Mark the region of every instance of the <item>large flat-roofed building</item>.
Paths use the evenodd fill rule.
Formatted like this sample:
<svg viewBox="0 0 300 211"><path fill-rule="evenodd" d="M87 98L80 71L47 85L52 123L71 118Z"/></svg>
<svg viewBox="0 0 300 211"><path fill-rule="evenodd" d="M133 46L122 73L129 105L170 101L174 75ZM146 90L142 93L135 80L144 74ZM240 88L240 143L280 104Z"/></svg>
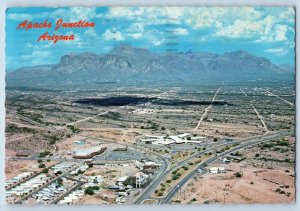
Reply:
<svg viewBox="0 0 300 211"><path fill-rule="evenodd" d="M127 151L128 150L127 146L118 146L112 151Z"/></svg>
<svg viewBox="0 0 300 211"><path fill-rule="evenodd" d="M33 152L28 150L26 151L21 151L17 152L15 156L18 157L28 157L34 154L33 153Z"/></svg>
<svg viewBox="0 0 300 211"><path fill-rule="evenodd" d="M89 159L95 156L103 153L107 148L108 147L94 147L96 148L82 150L76 151L74 152L73 157L73 158L80 159Z"/></svg>
<svg viewBox="0 0 300 211"><path fill-rule="evenodd" d="M192 137L192 135L188 133L183 133L185 134L174 135L168 136L170 135L159 135L161 136L153 135L145 135L145 138L139 140L141 141L141 142L146 144L161 145L180 144L184 144L188 143L199 144L204 142L204 140L207 140L207 137L200 136L196 136Z"/></svg>

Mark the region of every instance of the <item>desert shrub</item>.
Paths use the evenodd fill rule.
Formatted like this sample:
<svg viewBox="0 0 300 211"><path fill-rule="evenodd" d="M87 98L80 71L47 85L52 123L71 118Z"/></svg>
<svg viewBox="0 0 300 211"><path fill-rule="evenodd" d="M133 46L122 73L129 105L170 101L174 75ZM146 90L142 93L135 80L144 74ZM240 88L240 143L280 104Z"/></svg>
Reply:
<svg viewBox="0 0 300 211"><path fill-rule="evenodd" d="M49 172L48 168L44 168L42 171L42 173L48 173Z"/></svg>
<svg viewBox="0 0 300 211"><path fill-rule="evenodd" d="M47 166L43 163L41 163L41 165L40 163L38 167L41 168L45 168Z"/></svg>
<svg viewBox="0 0 300 211"><path fill-rule="evenodd" d="M177 180L179 177L177 175L173 175L172 178L172 180Z"/></svg>
<svg viewBox="0 0 300 211"><path fill-rule="evenodd" d="M163 196L163 192L159 192L158 195L159 196Z"/></svg>
<svg viewBox="0 0 300 211"><path fill-rule="evenodd" d="M242 175L240 172L236 172L235 175L238 179L239 178L243 176Z"/></svg>
<svg viewBox="0 0 300 211"><path fill-rule="evenodd" d="M90 185L89 187L85 189L85 194L92 195L94 195L94 191L92 187Z"/></svg>

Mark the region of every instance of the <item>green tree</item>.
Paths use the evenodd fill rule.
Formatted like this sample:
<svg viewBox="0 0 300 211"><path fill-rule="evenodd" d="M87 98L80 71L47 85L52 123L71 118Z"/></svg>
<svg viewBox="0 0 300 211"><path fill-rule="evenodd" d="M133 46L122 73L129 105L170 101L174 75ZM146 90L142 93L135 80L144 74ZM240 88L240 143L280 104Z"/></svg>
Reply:
<svg viewBox="0 0 300 211"><path fill-rule="evenodd" d="M41 168L45 168L47 166L43 163L41 163L41 165L40 163L38 167Z"/></svg>

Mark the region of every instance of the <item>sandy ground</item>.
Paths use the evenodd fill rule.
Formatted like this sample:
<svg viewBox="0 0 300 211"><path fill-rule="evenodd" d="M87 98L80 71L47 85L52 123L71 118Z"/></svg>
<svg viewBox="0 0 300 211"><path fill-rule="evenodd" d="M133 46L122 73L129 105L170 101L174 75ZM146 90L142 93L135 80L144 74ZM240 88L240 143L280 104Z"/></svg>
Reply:
<svg viewBox="0 0 300 211"><path fill-rule="evenodd" d="M150 200L146 200L142 203L145 204L157 204L157 200L153 199L148 199Z"/></svg>
<svg viewBox="0 0 300 211"><path fill-rule="evenodd" d="M23 172L28 171L33 171L38 172L42 170L42 169L38 167L38 162L34 160L14 160L16 161L11 160L7 160L5 164L5 166L6 180L7 180ZM55 161L52 161L50 162L44 162L46 165L46 167L53 165L59 162Z"/></svg>
<svg viewBox="0 0 300 211"><path fill-rule="evenodd" d="M294 177L291 177L288 173L281 171L264 169L260 169L252 167L240 167L240 164L234 163L236 164L231 164L231 171L221 174L207 174L200 178L193 179L182 188L182 192L172 199L175 200L179 200L183 203L188 203L194 201L193 203L224 203L228 204L243 203L292 203L295 199ZM277 187L291 194L290 196L276 192ZM244 175L240 178L235 178L234 173L240 171ZM287 186L285 187L280 187L280 185Z"/></svg>
<svg viewBox="0 0 300 211"><path fill-rule="evenodd" d="M106 128L85 128L85 131L81 134L88 136L93 136L95 137L113 141L120 142L124 142L124 140L129 143L134 143L137 136L141 135L140 130L138 129L126 129Z"/></svg>
<svg viewBox="0 0 300 211"><path fill-rule="evenodd" d="M88 176L99 175L103 176L104 182L104 184L111 185L116 183L116 181L119 177L126 176L134 176L138 171L139 170L135 168L134 164L130 164L129 166L108 166L98 165L94 165L93 168L88 169L88 170L83 174Z"/></svg>
<svg viewBox="0 0 300 211"><path fill-rule="evenodd" d="M98 196L94 196L86 195L75 204L106 204L109 203L105 201Z"/></svg>
<svg viewBox="0 0 300 211"><path fill-rule="evenodd" d="M28 171L38 171L39 169L37 165L36 166L37 162L36 161L22 160L24 161L18 160L20 161L6 161L5 170L6 176L6 180L7 180L23 172Z"/></svg>
<svg viewBox="0 0 300 211"><path fill-rule="evenodd" d="M252 125L240 124L229 123L223 124L225 123L209 122L202 122L201 126L199 127L198 131L202 131L202 135L207 136L223 137L226 136L238 138L243 138L263 134L263 128L261 127L257 127Z"/></svg>
<svg viewBox="0 0 300 211"><path fill-rule="evenodd" d="M114 204L115 202L115 191L103 189L103 190L100 191L100 194L96 194L92 196L88 195L86 195L77 202L76 204Z"/></svg>
<svg viewBox="0 0 300 211"><path fill-rule="evenodd" d="M251 165L255 167L261 168L274 169L284 171L288 170L292 175L294 172L294 167L295 163L293 162L285 162L269 161L265 161L261 159L263 158L279 160L284 161L282 160L288 159L291 161L295 161L295 151L294 153L295 145L295 137L284 137L285 141L287 139L290 144L291 145L287 147L285 146L276 146L270 149L261 149L260 145L258 145L245 149L239 151L246 158L242 163L246 165ZM275 152L274 148L278 148L280 150L276 151ZM259 154L259 157L254 156Z"/></svg>

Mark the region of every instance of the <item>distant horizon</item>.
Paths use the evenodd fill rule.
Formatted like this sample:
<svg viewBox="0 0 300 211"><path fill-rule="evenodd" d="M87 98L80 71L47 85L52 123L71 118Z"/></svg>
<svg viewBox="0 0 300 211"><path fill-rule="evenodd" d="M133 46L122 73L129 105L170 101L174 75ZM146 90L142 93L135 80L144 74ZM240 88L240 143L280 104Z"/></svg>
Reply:
<svg viewBox="0 0 300 211"><path fill-rule="evenodd" d="M190 50L194 52L207 52L219 54L241 50L246 51L258 57L265 57L276 65L288 64L295 67L295 12L293 7L271 7L266 6L262 7L72 7L50 8L43 7L9 8L6 12L6 36L6 70L14 70L20 68L47 64L56 64L63 55L75 53L93 52L97 54L106 54L117 44L126 43L139 48L145 48L157 53L168 52L186 52ZM62 19L66 22L86 21L96 23L94 28L61 28L56 31L52 28L40 28L28 30L22 29L16 29L20 23L26 20L39 23L46 21L54 24L57 19ZM50 35L67 35L74 34L74 41L59 41L55 44L50 41L37 41L39 36L46 32Z"/></svg>
<svg viewBox="0 0 300 211"><path fill-rule="evenodd" d="M18 69L27 68L38 66L43 66L54 65L59 64L61 57L68 55L72 55L89 54L89 53L93 54L102 55L109 54L111 51L119 46L124 45L132 47L132 48L149 50L149 51L153 53L164 54L184 54L190 53L188 54L197 53L205 53L209 54L209 53L217 55L222 55L228 53L241 52L239 51L246 52L257 57L261 57L265 58L269 60L268 58L254 54L248 52L248 51L241 49L239 50L229 51L221 53L217 53L206 51L195 51L189 50L185 52L155 52L145 48L139 47L134 46L129 44L123 43L121 43L116 46L113 47L110 51L101 53L91 52L93 51L80 52L76 53L70 52L60 57L57 62L53 63L43 64L39 64L31 66L25 66L12 69L7 69L6 67L6 71L7 73L17 71ZM269 61L277 66L285 65L289 65L293 67L295 67L295 65L293 65L285 63L280 64L276 64L271 61Z"/></svg>

